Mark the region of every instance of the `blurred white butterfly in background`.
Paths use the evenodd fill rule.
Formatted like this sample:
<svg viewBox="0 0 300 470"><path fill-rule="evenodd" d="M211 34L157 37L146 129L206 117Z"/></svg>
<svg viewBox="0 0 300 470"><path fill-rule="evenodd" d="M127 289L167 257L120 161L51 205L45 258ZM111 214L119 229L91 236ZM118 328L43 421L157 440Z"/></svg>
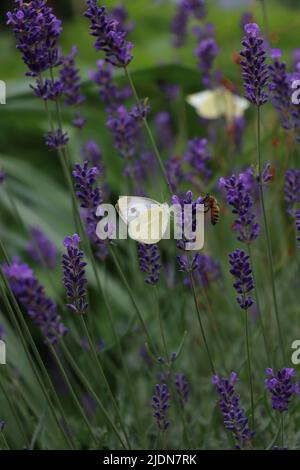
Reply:
<svg viewBox="0 0 300 470"><path fill-rule="evenodd" d="M187 96L187 103L194 107L199 116L205 119L217 119L223 117L225 117L228 122L232 122L235 118L242 117L249 106L249 102L244 98L234 94L224 87L220 87L213 90L208 90Z"/></svg>
<svg viewBox="0 0 300 470"><path fill-rule="evenodd" d="M159 242L164 236L169 226L170 214L170 210L168 204L161 204L151 199L142 197L130 196L123 196L119 198L116 208L121 218L128 227L128 234L132 239L145 244L154 244Z"/></svg>

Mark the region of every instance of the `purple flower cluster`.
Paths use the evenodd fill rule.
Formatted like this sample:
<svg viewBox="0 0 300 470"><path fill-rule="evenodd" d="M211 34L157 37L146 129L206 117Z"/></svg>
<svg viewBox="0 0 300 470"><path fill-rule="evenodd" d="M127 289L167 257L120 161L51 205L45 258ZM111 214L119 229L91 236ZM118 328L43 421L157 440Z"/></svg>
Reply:
<svg viewBox="0 0 300 470"><path fill-rule="evenodd" d="M175 156L171 156L166 162L166 172L169 184L172 191L173 193L178 192L180 184L184 181L185 174L182 167L183 163L183 161L181 157Z"/></svg>
<svg viewBox="0 0 300 470"><path fill-rule="evenodd" d="M112 72L113 74L113 66L103 60L97 60L97 71L90 71L89 75L92 81L94 81L98 87L99 93L101 99L109 110L112 110L116 108L131 96L131 90L127 87L123 88L119 88L113 81Z"/></svg>
<svg viewBox="0 0 300 470"><path fill-rule="evenodd" d="M120 4L111 10L111 15L119 24L119 29L127 33L131 32L134 29L135 23L129 20L129 17L128 12L122 4Z"/></svg>
<svg viewBox="0 0 300 470"><path fill-rule="evenodd" d="M76 46L73 46L71 50L70 54L62 59L62 64L60 70L60 79L62 84L62 88L65 100L65 105L69 106L73 106L81 104L85 99L81 92L81 80L79 75L79 71L76 67L75 58L78 54L78 50Z"/></svg>
<svg viewBox="0 0 300 470"><path fill-rule="evenodd" d="M191 171L185 176L189 181L193 181L194 177L198 178L202 177L205 183L210 179L212 175L212 171L208 167L208 165L211 160L211 156L208 147L208 140L204 138L194 138L188 142L188 146L187 150L184 155L184 160L190 165Z"/></svg>
<svg viewBox="0 0 300 470"><path fill-rule="evenodd" d="M99 146L96 141L92 140L88 140L83 146L81 150L81 154L83 158L84 161L88 161L89 163L92 167L96 167L98 172L98 176L104 176L105 172L105 169L102 160L102 155L101 150Z"/></svg>
<svg viewBox="0 0 300 470"><path fill-rule="evenodd" d="M62 337L67 334L68 330L62 323L55 304L50 298L46 296L44 288L35 277L33 272L27 264L23 264L18 258L14 258L9 266L4 265L4 272L17 299L27 312L33 321L41 330L46 342L54 344Z"/></svg>
<svg viewBox="0 0 300 470"><path fill-rule="evenodd" d="M54 269L57 263L57 250L55 246L45 233L41 231L38 227L33 227L30 229L30 233L32 240L27 246L26 249L29 254L35 262L39 263L40 265L45 266L50 269Z"/></svg>
<svg viewBox="0 0 300 470"><path fill-rule="evenodd" d="M258 237L260 230L260 225L255 220L255 215L253 211L253 206L254 204L252 195L247 186L249 181L248 178L248 173L242 173L237 177L235 174L228 178L221 178L219 182L220 187L225 190L227 204L233 208L232 212L236 217L234 222L233 229L239 233L238 240L247 243L254 240Z"/></svg>
<svg viewBox="0 0 300 470"><path fill-rule="evenodd" d="M102 202L102 193L99 187L95 186L97 180L98 172L97 167L90 167L89 163L87 160L81 165L76 163L73 173L73 177L75 182L76 194L81 206L84 210L82 214L86 225L87 234L91 242L97 249L97 255L102 259L107 256L107 248L105 245L104 241L99 239L96 234L96 227L99 221L96 214L97 208Z"/></svg>
<svg viewBox="0 0 300 470"><path fill-rule="evenodd" d="M254 288L254 285L251 267L250 265L249 256L243 251L237 248L235 251L229 254L229 262L231 267L230 272L235 279L234 287L238 294L237 299L236 297L238 303L242 309L246 310L253 305L253 300L249 294Z"/></svg>
<svg viewBox="0 0 300 470"><path fill-rule="evenodd" d="M259 26L255 23L250 23L245 26L246 35L242 41L243 49L240 54L242 58L241 63L243 80L247 99L253 104L257 106L260 106L266 103L268 99L268 95L266 88L268 84L269 74L266 62L266 49L264 40L261 36Z"/></svg>
<svg viewBox="0 0 300 470"><path fill-rule="evenodd" d="M298 209L295 213L295 217L296 229L299 234L299 236L297 236L297 246L300 250L300 209Z"/></svg>
<svg viewBox="0 0 300 470"><path fill-rule="evenodd" d="M181 406L183 407L187 404L189 397L190 393L190 389L189 384L185 375L181 373L177 373L175 379L175 385Z"/></svg>
<svg viewBox="0 0 300 470"><path fill-rule="evenodd" d="M0 340L3 340L5 331L3 326L4 325L0 324Z"/></svg>
<svg viewBox="0 0 300 470"><path fill-rule="evenodd" d="M183 235L183 238L177 241L177 246L179 249L186 250L187 246L187 243L194 243L196 238L195 235L197 227L197 218L198 210L203 201L202 197L197 198L197 200L193 202L193 195L192 191L187 191L184 197L172 196L172 204L176 206L177 210L176 217L176 223L178 230L180 230Z"/></svg>
<svg viewBox="0 0 300 470"><path fill-rule="evenodd" d="M202 80L203 85L207 87L212 87L212 69L214 61L217 56L219 52L219 47L214 37L206 37L208 38L201 39L199 44L195 51L195 55L199 61L198 66L203 75Z"/></svg>
<svg viewBox="0 0 300 470"><path fill-rule="evenodd" d="M46 0L33 0L29 2L25 2L22 0L15 0L16 6L15 11L7 13L7 24L12 25L17 43L17 48L22 54L22 59L30 71L26 75L36 77L46 70L57 66L60 62L60 57L57 45L58 40L62 31L61 21L57 19L53 13L52 8L48 7Z"/></svg>
<svg viewBox="0 0 300 470"><path fill-rule="evenodd" d="M287 210L290 215L294 216L295 209L297 209L300 203L300 170L292 168L285 172L284 192L285 196L285 201L287 202L288 208Z"/></svg>
<svg viewBox="0 0 300 470"><path fill-rule="evenodd" d="M177 257L179 271L186 273L193 273L194 278L198 278L201 283L204 287L208 287L210 283L220 278L221 274L220 264L213 259L213 258L206 254L196 253L189 262L188 255L182 255ZM184 283L189 284L189 279L186 279Z"/></svg>
<svg viewBox="0 0 300 470"><path fill-rule="evenodd" d="M67 296L70 300L70 303L66 306L73 312L79 314L83 314L87 313L88 304L86 298L86 287L85 268L86 264L83 260L84 254L79 248L80 238L76 233L75 235L66 237L63 243L68 253L64 254L62 259L63 275L63 282L66 289Z"/></svg>
<svg viewBox="0 0 300 470"><path fill-rule="evenodd" d="M119 151L123 158L128 159L132 158L136 153L139 142L140 132L140 124L136 117L123 106L119 106L115 113L110 115L107 122L107 126L112 132L114 139L114 144L115 148Z"/></svg>
<svg viewBox="0 0 300 470"><path fill-rule="evenodd" d="M0 170L0 183L1 185L4 181L6 177L6 175L4 171L2 170Z"/></svg>
<svg viewBox="0 0 300 470"><path fill-rule="evenodd" d="M105 60L115 66L120 67L124 67L128 66L132 59L131 51L133 47L132 43L126 41L126 32L120 30L120 25L118 21L110 17L107 13L105 7L98 7L98 0L87 0L87 9L84 13L84 15L90 22L90 27L91 35L96 38L94 46L97 51L101 51L105 53Z"/></svg>
<svg viewBox="0 0 300 470"><path fill-rule="evenodd" d="M55 129L57 130L50 131L45 134L45 142L47 147L52 150L57 150L62 148L68 143L69 139L68 133L64 132L60 129Z"/></svg>
<svg viewBox="0 0 300 470"><path fill-rule="evenodd" d="M206 15L206 9L205 0L180 0L176 10L176 12L171 24L171 30L174 36L173 43L174 47L182 47L186 41L188 25L189 19L193 17L199 19L203 19Z"/></svg>
<svg viewBox="0 0 300 470"><path fill-rule="evenodd" d="M170 395L167 384L157 384L155 388L155 392L152 398L152 402L153 416L155 419L158 427L160 431L166 431L170 424L168 420L168 410L170 406Z"/></svg>
<svg viewBox="0 0 300 470"><path fill-rule="evenodd" d="M138 250L139 262L141 271L145 273L148 276L144 279L146 283L153 285L158 283L160 276L160 268L161 270L160 256L157 244L146 244L138 243Z"/></svg>
<svg viewBox="0 0 300 470"><path fill-rule="evenodd" d="M175 138L171 120L171 116L169 112L165 111L162 111L155 115L155 125L157 130L157 134L161 147L165 149L170 150L174 145Z"/></svg>
<svg viewBox="0 0 300 470"><path fill-rule="evenodd" d="M240 406L240 397L234 387L238 379L237 373L232 372L229 379L225 378L220 378L217 374L213 378L213 382L220 397L218 404L223 415L224 423L225 428L232 432L238 449L250 448L255 434L250 430L245 412Z"/></svg>
<svg viewBox="0 0 300 470"><path fill-rule="evenodd" d="M270 84L269 86L272 103L278 114L282 127L287 130L292 128L291 115L291 96L292 92L290 80L286 67L286 63L280 61L282 54L281 50L277 49L271 49L271 56L274 62L269 66L270 80Z"/></svg>
<svg viewBox="0 0 300 470"><path fill-rule="evenodd" d="M292 397L295 395L300 394L299 382L295 380L296 374L294 368L284 368L279 370L277 374L274 373L273 369L270 368L265 371L268 377L265 381L265 385L267 389L272 395L272 407L281 413L287 411L290 405Z"/></svg>

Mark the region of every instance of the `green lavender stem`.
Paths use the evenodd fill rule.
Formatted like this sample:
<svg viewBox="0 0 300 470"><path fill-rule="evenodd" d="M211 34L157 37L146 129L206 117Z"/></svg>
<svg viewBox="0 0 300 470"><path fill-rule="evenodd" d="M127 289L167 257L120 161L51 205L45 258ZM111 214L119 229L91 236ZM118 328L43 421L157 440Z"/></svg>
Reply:
<svg viewBox="0 0 300 470"><path fill-rule="evenodd" d="M247 243L248 254L249 256L252 273L254 282L254 291L256 304L257 308L260 327L262 333L264 345L266 353L268 364L272 364L271 359L269 352L267 337L263 321L260 305L257 286L253 260L252 253L252 251L250 243Z"/></svg>
<svg viewBox="0 0 300 470"><path fill-rule="evenodd" d="M79 379L93 397L99 406L102 412L105 417L108 424L109 424L116 435L117 438L120 442L123 448L126 450L126 446L115 425L107 412L105 407L100 399L90 384L90 383L78 366L72 355L63 341L61 341L61 346L64 353L70 365Z"/></svg>
<svg viewBox="0 0 300 470"><path fill-rule="evenodd" d="M164 164L154 138L146 117L144 117L143 120L144 125L147 133L154 152L156 158L159 165L160 170L164 180L171 195L173 195L172 194L169 182L165 168ZM133 93L135 99L137 104L139 104L140 100L138 95L129 70L127 67L124 67L125 73Z"/></svg>
<svg viewBox="0 0 300 470"><path fill-rule="evenodd" d="M262 177L261 145L260 143L261 139L261 127L260 106L257 106L257 154L259 177L259 188L260 198L263 216L264 229L265 233L267 248L268 261L270 273L272 292L273 299L277 325L279 336L280 345L282 356L283 362L285 362L285 351L283 338L280 320L278 307L276 294L274 273L272 255L270 238L265 207L265 206Z"/></svg>
<svg viewBox="0 0 300 470"><path fill-rule="evenodd" d="M86 425L90 435L96 446L97 448L98 444L98 441L95 436L93 430L89 421L83 409L82 405L81 405L74 389L70 381L63 365L55 349L52 345L49 345L50 350L60 371L65 382L71 394L73 400L78 410Z"/></svg>
<svg viewBox="0 0 300 470"><path fill-rule="evenodd" d="M246 346L247 360L247 364L249 380L250 389L251 403L251 416L252 430L254 431L255 427L254 406L254 399L253 384L252 375L251 360L250 351L249 336L248 311L246 308L245 313L245 332Z"/></svg>
<svg viewBox="0 0 300 470"><path fill-rule="evenodd" d="M196 309L197 315L198 320L202 336L209 361L210 366L212 374L215 375L216 371L212 358L208 345L208 342L206 336L204 327L202 322L201 315L198 303L195 286L193 275L191 272L189 275L193 293L194 301Z"/></svg>
<svg viewBox="0 0 300 470"><path fill-rule="evenodd" d="M160 332L162 343L166 361L169 362L169 356L167 344L166 340L165 335L164 329L162 316L160 307L159 303L159 300L158 289L156 285L154 286L155 294L155 298L157 309L158 319Z"/></svg>

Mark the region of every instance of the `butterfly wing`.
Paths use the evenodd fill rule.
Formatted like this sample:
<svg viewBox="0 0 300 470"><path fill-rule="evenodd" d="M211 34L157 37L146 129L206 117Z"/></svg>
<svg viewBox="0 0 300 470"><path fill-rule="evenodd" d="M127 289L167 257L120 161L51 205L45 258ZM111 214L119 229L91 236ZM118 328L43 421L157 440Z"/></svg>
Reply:
<svg viewBox="0 0 300 470"><path fill-rule="evenodd" d="M124 222L128 224L138 217L143 213L155 206L160 206L160 204L152 199L136 196L121 196L118 201L116 205L116 209Z"/></svg>
<svg viewBox="0 0 300 470"><path fill-rule="evenodd" d="M129 225L128 231L130 238L131 238L141 243L148 244L154 244L159 242L164 236L169 225L169 208L167 204L164 204L156 206L152 206L149 210L142 212L140 216L134 219Z"/></svg>

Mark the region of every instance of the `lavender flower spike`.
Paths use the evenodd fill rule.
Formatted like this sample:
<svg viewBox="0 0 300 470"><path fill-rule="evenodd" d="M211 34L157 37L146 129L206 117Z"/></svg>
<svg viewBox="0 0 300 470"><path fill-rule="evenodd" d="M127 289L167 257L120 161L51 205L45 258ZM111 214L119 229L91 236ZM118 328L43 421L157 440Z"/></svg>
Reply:
<svg viewBox="0 0 300 470"><path fill-rule="evenodd" d="M9 266L4 265L4 272L10 284L11 288L17 299L27 312L33 321L41 330L46 342L54 344L62 337L67 334L68 330L63 324L59 315L58 315L55 303L49 298L45 294L44 288L35 277L33 272L27 264L23 264L18 258L14 258Z"/></svg>
<svg viewBox="0 0 300 470"><path fill-rule="evenodd" d="M152 402L153 416L155 419L158 427L160 431L166 431L170 424L167 418L167 412L170 405L170 394L168 388L166 384L157 384L155 388L155 393L152 398Z"/></svg>
<svg viewBox="0 0 300 470"><path fill-rule="evenodd" d="M85 99L81 92L81 80L79 75L79 71L76 67L75 58L78 54L78 50L76 46L73 46L71 50L70 54L62 59L62 65L60 71L60 80L62 85L62 89L65 99L65 105L70 106L80 105Z"/></svg>
<svg viewBox="0 0 300 470"><path fill-rule="evenodd" d="M32 227L30 230L32 241L27 245L26 249L34 261L38 263L43 266L46 265L47 268L51 269L55 268L57 261L57 250L55 246L43 232L37 227Z"/></svg>
<svg viewBox="0 0 300 470"><path fill-rule="evenodd" d="M160 270L161 266L160 261L160 256L157 244L147 245L149 244L143 244L139 243L138 248L139 262L141 271L147 274L147 277L145 278L145 282L153 285L158 283L160 276Z"/></svg>
<svg viewBox="0 0 300 470"><path fill-rule="evenodd" d="M295 379L296 374L294 368L284 368L279 370L277 374L273 373L273 369L270 368L265 371L268 377L265 381L265 385L267 389L271 393L272 397L272 405L273 409L278 411L281 413L287 411L290 405L293 396L300 393L299 383Z"/></svg>
<svg viewBox="0 0 300 470"><path fill-rule="evenodd" d="M237 248L233 253L229 254L229 262L231 266L230 272L236 280L234 286L238 294L237 299L236 297L238 303L242 309L246 310L253 305L253 300L249 294L254 288L254 284L253 279L252 272L249 260L249 256L243 251Z"/></svg>
<svg viewBox="0 0 300 470"><path fill-rule="evenodd" d="M96 38L94 46L97 51L103 51L105 54L105 60L115 66L120 67L124 67L128 66L132 59L131 51L133 47L132 43L126 41L127 32L120 31L120 26L118 21L112 18L107 15L105 7L98 7L98 0L87 0L87 9L84 13L84 15L90 22L90 34Z"/></svg>
<svg viewBox="0 0 300 470"><path fill-rule="evenodd" d="M27 66L29 71L26 75L37 77L43 72L58 65L60 61L59 51L57 45L58 40L62 31L61 21L57 19L53 13L52 8L48 7L46 0L34 0L27 2L20 0L15 0L16 7L14 11L7 13L7 24L12 25L17 44L17 49L21 52L23 61Z"/></svg>
<svg viewBox="0 0 300 470"><path fill-rule="evenodd" d="M242 41L243 49L240 54L242 58L241 64L242 68L242 73L246 97L251 103L257 106L260 106L266 103L268 99L268 95L266 89L268 82L269 74L266 62L266 50L264 40L260 35L259 26L255 23L250 23L245 25L245 29L246 35Z"/></svg>
<svg viewBox="0 0 300 470"><path fill-rule="evenodd" d="M187 403L189 398L190 390L188 382L185 375L181 373L177 373L175 379L175 385L181 406L184 407Z"/></svg>
<svg viewBox="0 0 300 470"><path fill-rule="evenodd" d="M0 168L0 183L1 185L4 181L6 177L6 173L2 170Z"/></svg>
<svg viewBox="0 0 300 470"><path fill-rule="evenodd" d="M298 209L295 214L296 228L297 231L299 235L297 237L297 248L300 249L300 209Z"/></svg>
<svg viewBox="0 0 300 470"><path fill-rule="evenodd" d="M240 406L239 401L240 401L240 397L235 390L234 386L238 379L237 373L232 372L229 379L221 378L217 375L214 376L212 381L215 386L217 391L220 396L218 403L224 418L224 426L233 433L236 444L236 448L240 449L245 448L250 448L252 444L254 433L250 430L245 412Z"/></svg>
<svg viewBox="0 0 300 470"><path fill-rule="evenodd" d="M66 288L67 296L70 299L71 303L67 305L70 310L78 314L83 314L87 312L88 305L86 299L86 287L85 268L86 264L83 260L84 253L79 250L80 237L76 234L66 237L63 243L67 250L67 254L63 255L62 263L63 269L63 280L65 288Z"/></svg>

